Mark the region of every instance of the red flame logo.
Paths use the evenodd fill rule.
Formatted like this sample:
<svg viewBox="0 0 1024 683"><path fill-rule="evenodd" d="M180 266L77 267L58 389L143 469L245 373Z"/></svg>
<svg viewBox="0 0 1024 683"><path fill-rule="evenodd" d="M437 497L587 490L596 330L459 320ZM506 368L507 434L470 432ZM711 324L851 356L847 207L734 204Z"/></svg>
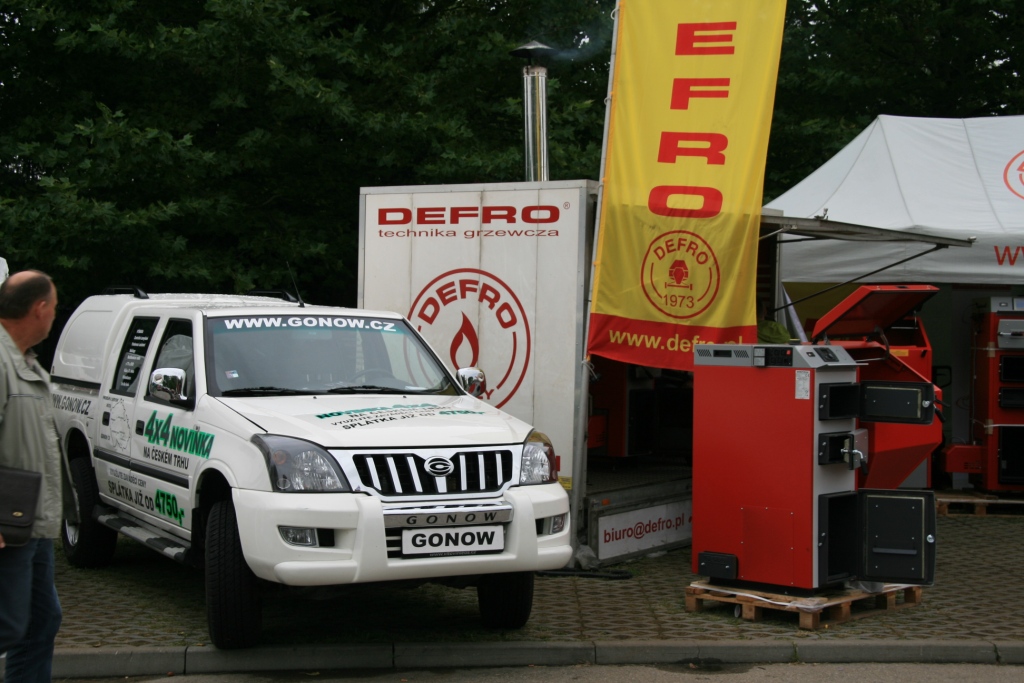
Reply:
<svg viewBox="0 0 1024 683"><path fill-rule="evenodd" d="M477 332L464 312L462 315L462 324L453 339L450 346L450 357L452 362L452 366L456 368L465 367L460 365L457 359L458 352L464 343L468 343L471 353L471 361L468 366L474 367L477 365L479 353L479 342Z"/></svg>

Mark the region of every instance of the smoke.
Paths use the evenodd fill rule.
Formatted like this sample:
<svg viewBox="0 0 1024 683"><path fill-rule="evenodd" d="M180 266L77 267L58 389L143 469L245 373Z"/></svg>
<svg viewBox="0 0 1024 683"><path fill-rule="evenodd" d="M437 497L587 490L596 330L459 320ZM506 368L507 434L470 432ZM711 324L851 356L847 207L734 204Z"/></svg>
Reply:
<svg viewBox="0 0 1024 683"><path fill-rule="evenodd" d="M571 45L566 45L567 35L564 30L556 37L550 34L545 37L545 25L538 26L537 39L555 49L551 52L546 54L543 59L550 63L561 62L587 62L603 56L609 60L613 28L612 12L608 11L596 16L592 15L588 23L580 27L573 27L570 40Z"/></svg>
<svg viewBox="0 0 1024 683"><path fill-rule="evenodd" d="M558 50L549 57L554 61L589 61L603 54L609 54L610 36L603 33L592 33L586 32L580 39L577 47Z"/></svg>

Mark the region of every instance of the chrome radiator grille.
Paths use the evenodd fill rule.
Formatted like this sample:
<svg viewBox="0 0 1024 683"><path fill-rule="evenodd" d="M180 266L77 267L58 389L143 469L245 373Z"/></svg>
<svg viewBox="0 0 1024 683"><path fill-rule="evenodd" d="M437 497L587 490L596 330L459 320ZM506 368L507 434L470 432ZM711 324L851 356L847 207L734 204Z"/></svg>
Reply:
<svg viewBox="0 0 1024 683"><path fill-rule="evenodd" d="M373 489L384 495L412 495L489 492L499 491L511 479L513 470L512 452L508 450L458 452L449 458L437 456L426 459L414 453L356 454L353 461L363 487Z"/></svg>

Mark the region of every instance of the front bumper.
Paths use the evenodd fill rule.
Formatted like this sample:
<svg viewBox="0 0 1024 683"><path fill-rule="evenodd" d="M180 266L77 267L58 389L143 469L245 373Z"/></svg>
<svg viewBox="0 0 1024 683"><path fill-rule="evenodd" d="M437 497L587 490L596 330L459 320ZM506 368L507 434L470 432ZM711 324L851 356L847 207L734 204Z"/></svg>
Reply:
<svg viewBox="0 0 1024 683"><path fill-rule="evenodd" d="M479 574L559 569L567 565L572 555L568 517L562 532L537 535L537 521L568 513L568 500L563 489L557 484L510 488L497 499L513 507L513 518L504 525L505 533L504 548L500 553L419 558L388 557L383 503L375 497L359 494L294 494L234 489L233 497L243 553L252 571L262 579L293 586L319 586L410 579L428 579ZM286 544L279 532L279 526L315 528L333 530L334 547L303 547ZM420 502L427 504L460 504L462 500Z"/></svg>

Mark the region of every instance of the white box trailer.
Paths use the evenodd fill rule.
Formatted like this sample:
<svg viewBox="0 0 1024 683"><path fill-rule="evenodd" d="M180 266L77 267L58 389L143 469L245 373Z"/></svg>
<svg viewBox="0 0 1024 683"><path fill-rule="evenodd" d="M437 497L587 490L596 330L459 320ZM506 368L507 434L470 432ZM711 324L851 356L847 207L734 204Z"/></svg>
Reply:
<svg viewBox="0 0 1024 683"><path fill-rule="evenodd" d="M585 359L594 219L598 182L575 179L571 181L365 188L361 189L358 306L403 312L451 369L476 365L487 373L488 402L536 426L550 437L560 458L560 481L570 494L573 530L586 529L586 543L602 563L690 542L690 485L688 477L664 477L660 472L645 481L636 479L636 472L612 473L617 485L602 488L587 473L590 367Z"/></svg>

